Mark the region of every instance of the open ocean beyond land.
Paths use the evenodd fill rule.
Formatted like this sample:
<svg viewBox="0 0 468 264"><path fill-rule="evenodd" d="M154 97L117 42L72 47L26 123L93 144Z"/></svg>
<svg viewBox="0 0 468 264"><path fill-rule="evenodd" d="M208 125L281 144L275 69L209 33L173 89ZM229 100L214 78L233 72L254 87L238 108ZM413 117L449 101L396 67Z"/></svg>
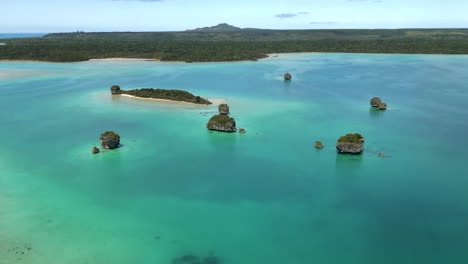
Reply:
<svg viewBox="0 0 468 264"><path fill-rule="evenodd" d="M97 61L74 63L0 62L0 139L0 264L216 264L215 258L226 264L468 264L468 107L468 56L432 55L334 54L283 54L256 62L210 63L170 63L139 61ZM182 89L204 97L226 100L239 127L248 129L246 134L226 134L206 131L205 124L218 107L157 102L109 95L109 87L115 83L124 89L145 88ZM363 155L338 155L334 146L341 135L353 132L362 133L367 138ZM123 148L92 155L91 148L99 143L99 134L112 129L121 135ZM379 95L390 106L386 112L370 109L369 99ZM190 256L210 257L212 262L189 262ZM291 83L281 79L285 71L294 74ZM314 149L316 139L325 144L323 151Z"/></svg>
<svg viewBox="0 0 468 264"><path fill-rule="evenodd" d="M13 38L26 38L37 37L41 37L47 34L48 33L0 33L0 39Z"/></svg>

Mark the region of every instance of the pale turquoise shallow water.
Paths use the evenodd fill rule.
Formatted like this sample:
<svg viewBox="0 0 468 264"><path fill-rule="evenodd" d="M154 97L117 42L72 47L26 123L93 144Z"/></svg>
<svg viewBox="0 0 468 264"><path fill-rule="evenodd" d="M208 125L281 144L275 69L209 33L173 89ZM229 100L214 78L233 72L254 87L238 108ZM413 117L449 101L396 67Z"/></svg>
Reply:
<svg viewBox="0 0 468 264"><path fill-rule="evenodd" d="M466 263L468 259L468 175L467 160L468 108L468 56L331 54L290 54L256 62L186 64L131 61L101 61L63 64L24 62L0 62L0 138L0 264L29 263L39 264L70 263L130 264L141 263L170 263L173 258L186 254L202 256L215 255L226 264L379 263ZM227 100L239 126L247 129L247 134L222 134L206 132L205 124L217 107L171 104L109 96L108 89L115 83L126 89L148 87L188 90L198 95ZM334 145L338 137L349 132L360 132L366 137L366 151L360 156L337 155ZM124 148L92 156L91 147L99 144L98 135L105 130L114 130L121 134ZM389 105L387 112L375 112L369 108L369 98L380 95ZM293 72L294 78L290 84L280 79L284 72ZM322 140L326 147L318 152L313 146L315 140ZM385 152L386 158L377 157L378 152Z"/></svg>

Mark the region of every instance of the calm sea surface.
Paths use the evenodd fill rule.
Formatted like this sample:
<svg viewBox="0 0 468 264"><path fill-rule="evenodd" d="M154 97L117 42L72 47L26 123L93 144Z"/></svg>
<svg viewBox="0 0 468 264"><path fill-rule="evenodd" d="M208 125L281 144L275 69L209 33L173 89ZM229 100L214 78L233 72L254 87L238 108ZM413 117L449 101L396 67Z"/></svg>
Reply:
<svg viewBox="0 0 468 264"><path fill-rule="evenodd" d="M48 33L0 33L0 39L11 38L24 38L37 37L41 37L47 34Z"/></svg>
<svg viewBox="0 0 468 264"><path fill-rule="evenodd" d="M468 56L421 55L309 54L285 54L278 57L255 62L185 64L136 61L100 61L71 63L0 62L0 264L24 263L29 264L97 263L128 264L213 264L217 262L195 262L191 259L212 257L225 264L468 264L468 107ZM247 134L225 134L206 131L205 124L218 107L164 103L109 95L109 87L115 83L126 89L149 87L186 90L203 97L226 100L239 127L247 129ZM358 156L336 154L335 144L340 135L358 132L366 137L365 152ZM91 148L99 143L99 133L112 129L120 134L124 147L91 156ZM369 98L381 96L389 107L384 113L370 109ZM281 77L286 71L293 74L292 82L284 82ZM320 139L326 147L316 151L313 143ZM380 152L386 153L382 159L376 155Z"/></svg>

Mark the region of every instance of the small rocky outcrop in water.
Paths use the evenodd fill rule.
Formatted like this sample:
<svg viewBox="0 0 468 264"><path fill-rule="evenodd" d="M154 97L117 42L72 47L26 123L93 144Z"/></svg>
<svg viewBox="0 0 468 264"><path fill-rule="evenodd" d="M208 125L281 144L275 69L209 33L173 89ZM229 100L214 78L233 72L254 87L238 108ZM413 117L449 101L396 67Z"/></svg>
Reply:
<svg viewBox="0 0 468 264"><path fill-rule="evenodd" d="M380 97L375 97L370 100L370 105L373 107L378 107L382 102Z"/></svg>
<svg viewBox="0 0 468 264"><path fill-rule="evenodd" d="M364 143L365 139L362 135L355 133L357 134L348 134L339 138L336 147L339 153L341 153L360 154L364 149Z"/></svg>
<svg viewBox="0 0 468 264"><path fill-rule="evenodd" d="M219 114L212 117L208 122L206 126L209 130L213 130L227 132L235 132L237 131L236 124L234 118L229 117L229 106L226 104L221 104L218 106Z"/></svg>
<svg viewBox="0 0 468 264"><path fill-rule="evenodd" d="M320 141L316 141L315 144L315 148L320 149L322 149L324 147L322 142Z"/></svg>
<svg viewBox="0 0 468 264"><path fill-rule="evenodd" d="M291 80L292 79L292 75L290 73L286 73L285 75L284 73L284 79L287 80Z"/></svg>
<svg viewBox="0 0 468 264"><path fill-rule="evenodd" d="M120 86L116 85L113 85L110 89L112 94L114 95L119 94L121 94L121 91Z"/></svg>
<svg viewBox="0 0 468 264"><path fill-rule="evenodd" d="M99 148L95 147L97 146L94 146L91 152L93 154L101 153L100 152Z"/></svg>
<svg viewBox="0 0 468 264"><path fill-rule="evenodd" d="M120 143L120 135L112 131L108 131L102 134L101 134L100 138L102 147L103 147L107 149L114 149L119 147Z"/></svg>
<svg viewBox="0 0 468 264"><path fill-rule="evenodd" d="M212 117L208 122L206 126L209 130L213 130L225 132L236 132L237 130L235 120L227 115L223 115L219 114Z"/></svg>
<svg viewBox="0 0 468 264"><path fill-rule="evenodd" d="M378 109L381 110L386 110L387 108L387 104L385 103L381 103L378 105Z"/></svg>
<svg viewBox="0 0 468 264"><path fill-rule="evenodd" d="M219 114L224 115L228 115L229 113L229 106L226 104L220 104L218 108L219 112Z"/></svg>
<svg viewBox="0 0 468 264"><path fill-rule="evenodd" d="M240 128L239 131L239 133L246 133L246 129L242 128Z"/></svg>
<svg viewBox="0 0 468 264"><path fill-rule="evenodd" d="M370 100L370 102L371 106L379 109L380 110L386 110L387 108L387 104L383 102L382 101L380 97L375 97Z"/></svg>

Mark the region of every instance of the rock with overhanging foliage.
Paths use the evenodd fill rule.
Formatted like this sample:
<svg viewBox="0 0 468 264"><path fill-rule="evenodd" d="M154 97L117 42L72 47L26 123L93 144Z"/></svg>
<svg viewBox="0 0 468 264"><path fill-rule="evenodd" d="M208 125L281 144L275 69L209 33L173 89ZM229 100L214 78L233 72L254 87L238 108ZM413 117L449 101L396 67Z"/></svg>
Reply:
<svg viewBox="0 0 468 264"><path fill-rule="evenodd" d="M121 89L120 86L116 85L113 85L110 89L112 94L114 95L119 94L121 93Z"/></svg>
<svg viewBox="0 0 468 264"><path fill-rule="evenodd" d="M101 145L102 147L108 149L114 149L119 147L120 143L120 135L112 131L107 131L100 135Z"/></svg>
<svg viewBox="0 0 468 264"><path fill-rule="evenodd" d="M228 115L229 113L229 106L226 104L220 104L218 108L219 112L219 114L224 115Z"/></svg>
<svg viewBox="0 0 468 264"><path fill-rule="evenodd" d="M320 149L322 149L324 146L322 142L320 141L316 141L315 144L315 148Z"/></svg>
<svg viewBox="0 0 468 264"><path fill-rule="evenodd" d="M337 142L337 143L336 147L339 153L344 153L357 154L361 153L364 149L364 143L365 139L362 135L355 133L357 134L348 134L339 138Z"/></svg>
<svg viewBox="0 0 468 264"><path fill-rule="evenodd" d="M370 105L373 107L378 107L380 103L381 105L382 101L380 97L375 97L370 100Z"/></svg>
<svg viewBox="0 0 468 264"><path fill-rule="evenodd" d="M99 147L98 149L95 145L92 149L91 153L94 154L100 153Z"/></svg>
<svg viewBox="0 0 468 264"><path fill-rule="evenodd" d="M211 118L208 122L206 126L209 130L212 130L226 132L236 132L237 130L235 120L227 115L223 115L219 114L221 115L216 115Z"/></svg>
<svg viewBox="0 0 468 264"><path fill-rule="evenodd" d="M381 110L386 110L387 108L387 104L385 103L381 103L378 105L378 109Z"/></svg>

